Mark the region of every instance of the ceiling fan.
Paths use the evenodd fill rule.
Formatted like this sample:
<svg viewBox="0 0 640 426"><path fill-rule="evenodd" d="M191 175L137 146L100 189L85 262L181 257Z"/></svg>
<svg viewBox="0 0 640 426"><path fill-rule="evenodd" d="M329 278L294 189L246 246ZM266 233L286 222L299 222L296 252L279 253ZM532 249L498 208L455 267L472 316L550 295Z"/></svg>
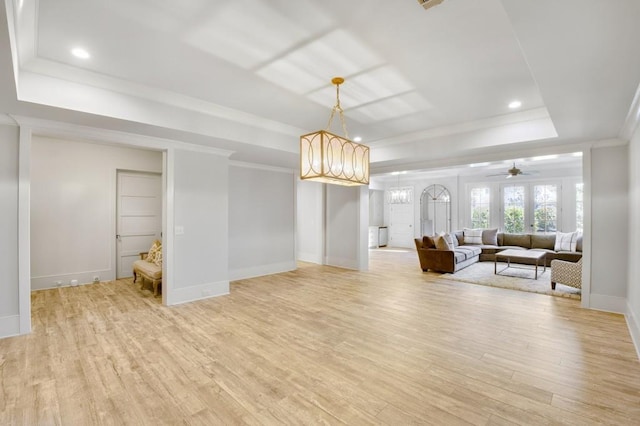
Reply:
<svg viewBox="0 0 640 426"><path fill-rule="evenodd" d="M526 172L524 172L520 169L516 167L515 163L514 161L512 168L509 169L504 173L488 175L486 176L488 177L503 176L507 178L511 178L520 175L529 175L537 173L532 171Z"/></svg>

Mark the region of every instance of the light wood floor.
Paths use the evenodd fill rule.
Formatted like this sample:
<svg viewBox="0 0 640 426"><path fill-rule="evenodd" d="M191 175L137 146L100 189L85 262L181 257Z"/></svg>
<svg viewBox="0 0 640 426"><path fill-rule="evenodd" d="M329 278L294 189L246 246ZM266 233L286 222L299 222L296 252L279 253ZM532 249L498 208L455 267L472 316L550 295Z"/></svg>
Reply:
<svg viewBox="0 0 640 426"><path fill-rule="evenodd" d="M294 272L234 282L229 296L167 308L147 291L141 293L129 280L33 292L33 334L0 340L0 425L185 424L437 424L441 425L640 424L640 365L622 316L581 309L575 300L447 281L422 274L415 252L372 251L371 272L364 273L306 264Z"/></svg>

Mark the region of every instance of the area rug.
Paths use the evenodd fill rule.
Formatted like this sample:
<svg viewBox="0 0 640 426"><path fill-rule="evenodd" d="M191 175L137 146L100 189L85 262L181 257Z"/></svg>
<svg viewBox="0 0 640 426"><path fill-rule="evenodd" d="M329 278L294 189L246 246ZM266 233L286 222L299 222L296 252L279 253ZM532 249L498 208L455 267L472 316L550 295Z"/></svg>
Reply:
<svg viewBox="0 0 640 426"><path fill-rule="evenodd" d="M447 279L464 282L488 286L504 288L568 298L577 299L581 299L581 290L557 283L556 290L551 290L550 279L550 267L544 273L539 266L538 273L538 280L534 280L534 267L526 265L517 265L501 272L507 265L503 263L498 263L499 276L494 274L494 262L478 262L467 267L453 274L445 274L441 276Z"/></svg>

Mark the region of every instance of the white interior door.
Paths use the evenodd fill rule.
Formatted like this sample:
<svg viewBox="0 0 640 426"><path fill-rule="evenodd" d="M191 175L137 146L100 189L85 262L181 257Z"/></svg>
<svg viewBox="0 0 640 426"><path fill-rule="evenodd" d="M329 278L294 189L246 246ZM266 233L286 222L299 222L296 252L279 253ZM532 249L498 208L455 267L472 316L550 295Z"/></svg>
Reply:
<svg viewBox="0 0 640 426"><path fill-rule="evenodd" d="M117 217L116 234L117 278L132 277L132 263L139 258L139 252L147 252L155 239L161 239L162 215L162 188L161 175L152 173L143 173L123 171L117 171Z"/></svg>
<svg viewBox="0 0 640 426"><path fill-rule="evenodd" d="M413 227L414 221L414 208L413 204L390 204L389 246L410 248L414 246L414 231Z"/></svg>

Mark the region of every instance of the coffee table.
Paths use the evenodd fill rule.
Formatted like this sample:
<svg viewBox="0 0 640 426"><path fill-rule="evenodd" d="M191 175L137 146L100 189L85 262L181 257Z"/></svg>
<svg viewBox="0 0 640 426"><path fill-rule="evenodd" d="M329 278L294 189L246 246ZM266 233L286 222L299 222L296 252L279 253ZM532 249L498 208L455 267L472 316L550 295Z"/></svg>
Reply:
<svg viewBox="0 0 640 426"><path fill-rule="evenodd" d="M494 274L498 275L502 272L510 268L518 268L510 264L513 260L516 264L519 260L535 260L535 280L538 280L538 268L540 260L543 259L543 274L546 270L546 252L542 251L521 250L507 249L495 254L494 265ZM497 269L497 261L504 261L508 264L505 268L498 272ZM520 269L530 269L528 268L519 268ZM507 273L502 275L508 275Z"/></svg>

